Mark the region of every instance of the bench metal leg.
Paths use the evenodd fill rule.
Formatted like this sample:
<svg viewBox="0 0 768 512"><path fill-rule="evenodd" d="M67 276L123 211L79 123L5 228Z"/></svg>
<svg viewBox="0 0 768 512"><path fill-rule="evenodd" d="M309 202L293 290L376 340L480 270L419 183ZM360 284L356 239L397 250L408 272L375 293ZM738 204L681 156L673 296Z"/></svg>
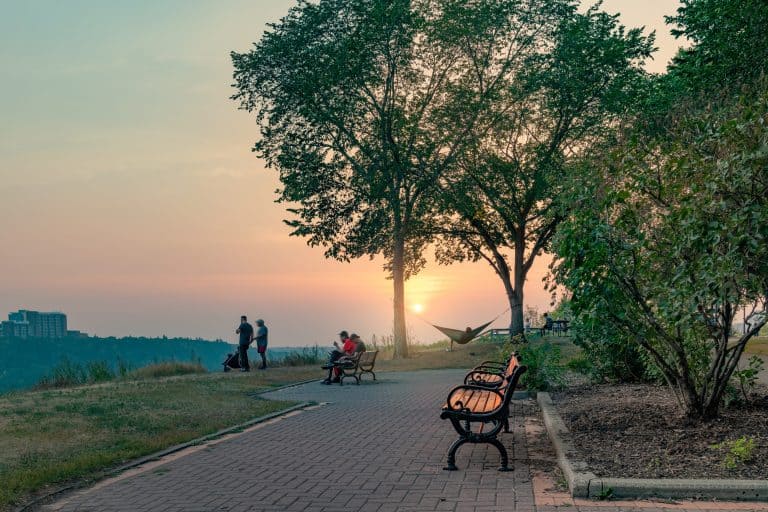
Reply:
<svg viewBox="0 0 768 512"><path fill-rule="evenodd" d="M465 443L469 442L469 439L465 437L461 437L455 441L451 446L448 453L447 466L442 469L450 471L455 471L458 469L455 463L456 453L459 447Z"/></svg>
<svg viewBox="0 0 768 512"><path fill-rule="evenodd" d="M511 470L508 465L508 455L506 449L502 443L496 438L492 438L487 440L487 442L495 446L498 450L500 454L501 460L501 465L498 471L506 472Z"/></svg>

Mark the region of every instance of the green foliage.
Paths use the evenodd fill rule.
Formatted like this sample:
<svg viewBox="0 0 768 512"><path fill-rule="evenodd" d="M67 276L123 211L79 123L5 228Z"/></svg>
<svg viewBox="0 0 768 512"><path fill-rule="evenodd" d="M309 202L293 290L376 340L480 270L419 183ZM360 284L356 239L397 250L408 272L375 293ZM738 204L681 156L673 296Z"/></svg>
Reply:
<svg viewBox="0 0 768 512"><path fill-rule="evenodd" d="M642 358L639 347L621 331L616 329L611 322L606 321L606 312L601 309L606 304L600 303L595 309L588 312L580 312L573 322L571 333L573 343L582 349L582 357L585 362L582 366L583 372L596 382L638 382L646 379L646 366Z"/></svg>
<svg viewBox="0 0 768 512"><path fill-rule="evenodd" d="M512 352L517 352L527 369L521 378L521 385L533 391L548 391L562 388L564 384L564 368L561 362L561 352L559 347L547 341L532 343L521 343L523 336L519 335L501 346L500 353L502 359L507 359Z"/></svg>
<svg viewBox="0 0 768 512"><path fill-rule="evenodd" d="M40 379L36 386L38 389L70 387L83 384L88 382L88 374L85 368L79 364L73 363L65 357L61 362L52 369L48 375Z"/></svg>
<svg viewBox="0 0 768 512"><path fill-rule="evenodd" d="M566 363L566 367L570 370L583 375L591 376L593 372L593 363L582 353L571 359Z"/></svg>
<svg viewBox="0 0 768 512"><path fill-rule="evenodd" d="M763 0L683 0L676 16L668 17L667 22L677 25L672 31L675 36L687 38L692 44L677 55L670 69L670 77L683 85L686 92L696 94L720 94L720 89L738 87L755 79L768 70L768 39L764 36L768 23L768 3Z"/></svg>
<svg viewBox="0 0 768 512"><path fill-rule="evenodd" d="M34 386L40 379L51 376L52 369L66 360L70 366L79 366L79 372L87 372L86 367L92 363L105 363L107 368L93 368L90 378L97 379L99 373L106 379L106 369L118 376L123 377L137 368L164 361L198 361L209 371L221 369L221 365L227 354L235 350L232 345L221 341L181 338L147 338L141 337L111 338L85 338L33 339L0 338L0 360L3 368L0 372L0 392ZM75 382L82 381L76 368L62 368L59 372L61 379ZM289 352L283 349L276 349L273 355L277 356Z"/></svg>
<svg viewBox="0 0 768 512"><path fill-rule="evenodd" d="M711 448L722 451L726 450L723 465L728 469L735 469L738 465L747 463L752 460L756 443L755 439L751 437L744 436L735 440L725 441L711 446Z"/></svg>
<svg viewBox="0 0 768 512"><path fill-rule="evenodd" d="M601 490L597 497L598 500L603 501L608 501L613 499L614 497L614 491L611 487L607 487L607 488Z"/></svg>
<svg viewBox="0 0 768 512"><path fill-rule="evenodd" d="M299 350L292 351L282 357L270 361L269 364L274 367L280 367L284 366L288 367L299 366L316 365L324 362L327 358L327 354L320 349L318 345L311 347L305 347Z"/></svg>
<svg viewBox="0 0 768 512"><path fill-rule="evenodd" d="M706 417L716 416L723 393L747 341L764 325L764 319L733 343L728 340L737 309L743 305L755 304L764 308L768 297L768 183L764 180L768 158L768 81L762 80L755 89L744 90L739 97L712 104L705 111L682 106L662 138L631 131L614 144L612 149L596 155L574 176L570 204L556 244L559 260L554 269L560 283L573 292L572 306L580 321L590 317L620 334L618 339L640 346L656 370L677 394L689 416Z"/></svg>
<svg viewBox="0 0 768 512"><path fill-rule="evenodd" d="M646 77L641 65L652 51L654 37L644 37L640 29L627 30L618 23L618 17L606 14L596 6L580 13L564 1L556 12L525 22L525 28L537 28L530 36L524 33L505 81L505 89L489 115L498 120L488 127L457 160L457 165L441 179L443 216L440 220L441 242L436 253L438 261L445 264L465 260L485 260L501 279L510 304L512 332L523 332L523 284L534 261L548 246L562 217L555 207L572 159L604 137L626 112L645 83ZM501 46L497 51L503 53L508 49Z"/></svg>
<svg viewBox="0 0 768 512"><path fill-rule="evenodd" d="M738 388L742 393L744 400L749 400L749 396L752 392L758 382L758 375L763 369L764 364L761 358L756 355L752 355L748 361L747 368L734 371L732 379L738 383Z"/></svg>

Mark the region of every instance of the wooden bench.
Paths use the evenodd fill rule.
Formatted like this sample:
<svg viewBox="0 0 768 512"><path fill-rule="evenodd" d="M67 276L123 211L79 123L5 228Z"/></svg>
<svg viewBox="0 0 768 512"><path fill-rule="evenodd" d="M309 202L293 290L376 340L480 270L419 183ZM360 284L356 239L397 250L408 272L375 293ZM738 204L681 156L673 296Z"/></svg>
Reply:
<svg viewBox="0 0 768 512"><path fill-rule="evenodd" d="M500 471L510 471L507 451L497 437L502 430L509 433L509 404L520 377L528 368L519 364L519 359L513 355L505 368L509 373L504 373L501 384L492 387L488 385L468 384L461 385L452 389L442 410L440 418L449 420L460 437L449 447L446 470L458 470L455 464L456 452L464 443L484 443L493 445L498 449L501 459ZM472 370L467 378L476 371Z"/></svg>
<svg viewBox="0 0 768 512"><path fill-rule="evenodd" d="M373 371L378 351L366 351L364 352L359 352L349 358L335 362L334 366L339 368L340 372L339 384L343 385L344 379L350 377L354 379L359 386L361 378L365 374L370 374L376 380L375 372Z"/></svg>
<svg viewBox="0 0 768 512"><path fill-rule="evenodd" d="M485 361L468 372L464 380L464 384L469 385L475 385L492 388L498 388L502 386L520 364L520 358L517 353L513 353L506 362Z"/></svg>

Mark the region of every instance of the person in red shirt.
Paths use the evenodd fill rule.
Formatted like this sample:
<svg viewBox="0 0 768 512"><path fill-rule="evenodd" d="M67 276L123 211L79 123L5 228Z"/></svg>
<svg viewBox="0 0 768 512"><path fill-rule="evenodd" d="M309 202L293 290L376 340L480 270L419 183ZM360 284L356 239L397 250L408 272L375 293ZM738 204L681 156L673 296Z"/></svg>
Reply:
<svg viewBox="0 0 768 512"><path fill-rule="evenodd" d="M355 352L357 345L349 336L348 332L344 330L339 333L340 340L343 342L341 348L336 340L333 344L335 349L331 351L329 361L323 368L329 369L328 376L322 383L325 384L337 383L340 379L340 370L332 365L337 361L343 357L352 355Z"/></svg>

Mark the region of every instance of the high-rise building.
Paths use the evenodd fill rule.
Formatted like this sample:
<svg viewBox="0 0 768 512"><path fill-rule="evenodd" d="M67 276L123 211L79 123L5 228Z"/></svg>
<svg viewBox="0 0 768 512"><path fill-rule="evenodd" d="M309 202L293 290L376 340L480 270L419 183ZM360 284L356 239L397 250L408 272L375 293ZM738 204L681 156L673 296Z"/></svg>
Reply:
<svg viewBox="0 0 768 512"><path fill-rule="evenodd" d="M27 338L29 335L29 323L25 321L13 321L9 320L0 322L0 338Z"/></svg>
<svg viewBox="0 0 768 512"><path fill-rule="evenodd" d="M10 313L8 322L2 322L2 333L3 337L62 338L67 335L67 319L65 314L58 312L42 312L26 310L19 310L18 312Z"/></svg>

